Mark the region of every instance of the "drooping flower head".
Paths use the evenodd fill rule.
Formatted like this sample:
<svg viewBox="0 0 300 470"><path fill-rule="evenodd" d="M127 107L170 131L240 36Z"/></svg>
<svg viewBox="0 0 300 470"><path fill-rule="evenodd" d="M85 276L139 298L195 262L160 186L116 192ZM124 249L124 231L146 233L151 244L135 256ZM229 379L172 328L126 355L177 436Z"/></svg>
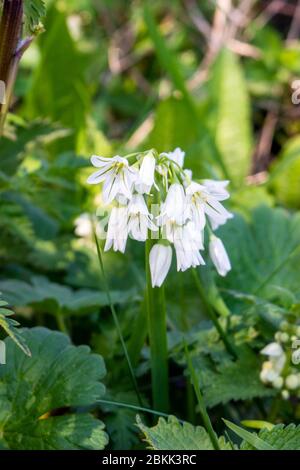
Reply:
<svg viewBox="0 0 300 470"><path fill-rule="evenodd" d="M233 216L220 202L229 198L229 193L227 189L228 181L195 180L191 171L183 167L185 154L179 147L173 151L159 154L154 150L129 155L125 158L118 156L110 158L93 156L91 160L93 165L99 169L87 179L90 184L103 183L102 198L105 204L114 203L109 219L105 246L105 250L125 251L128 236L138 241L144 242L150 237L159 240L151 249L149 260L152 283L153 287L161 285L170 269L172 257L172 245L175 251L178 271L183 271L206 263L201 253L203 249L206 230L210 235L209 254L219 274L224 277L231 268L230 261L222 241L213 235L213 231Z"/></svg>

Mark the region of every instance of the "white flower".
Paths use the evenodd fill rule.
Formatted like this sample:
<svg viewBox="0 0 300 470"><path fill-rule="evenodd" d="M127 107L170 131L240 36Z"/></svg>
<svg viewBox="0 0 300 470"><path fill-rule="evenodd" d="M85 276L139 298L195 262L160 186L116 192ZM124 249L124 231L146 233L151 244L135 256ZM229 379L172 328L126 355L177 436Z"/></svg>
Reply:
<svg viewBox="0 0 300 470"><path fill-rule="evenodd" d="M184 188L181 184L177 183L173 183L169 188L165 202L161 205L161 213L158 219L160 225L164 225L168 220L180 225L184 224L188 217L188 214L186 202L186 197L185 193Z"/></svg>
<svg viewBox="0 0 300 470"><path fill-rule="evenodd" d="M299 377L295 374L291 374L286 377L285 382L286 388L290 390L294 390L298 388L300 384Z"/></svg>
<svg viewBox="0 0 300 470"><path fill-rule="evenodd" d="M154 176L155 172L156 160L152 152L150 150L144 157L141 164L137 180L136 179L135 187L138 192L142 194L149 193L154 183Z"/></svg>
<svg viewBox="0 0 300 470"><path fill-rule="evenodd" d="M149 255L149 259L150 269L151 275L152 287L160 287L164 281L167 275L171 265L172 255L172 250L170 246L168 246L158 243L152 247Z"/></svg>
<svg viewBox="0 0 300 470"><path fill-rule="evenodd" d="M270 357L278 358L282 356L283 352L282 346L278 343L277 342L273 342L271 343L270 343L266 346L260 351L261 354L266 355Z"/></svg>
<svg viewBox="0 0 300 470"><path fill-rule="evenodd" d="M220 201L228 199L230 195L226 188L228 186L229 182L228 180L220 181L205 179L203 182L203 184L208 190L210 194Z"/></svg>
<svg viewBox="0 0 300 470"><path fill-rule="evenodd" d="M108 251L112 246L114 251L119 251L123 253L125 252L126 245L128 236L128 211L127 207L114 207L111 212L109 220L106 241L104 251Z"/></svg>
<svg viewBox="0 0 300 470"><path fill-rule="evenodd" d="M93 229L91 219L89 214L87 213L83 213L75 219L74 224L75 222L75 234L80 237L88 237L92 235Z"/></svg>
<svg viewBox="0 0 300 470"><path fill-rule="evenodd" d="M218 238L214 236L211 236L209 247L209 253L212 260L218 272L221 276L225 276L231 269L231 265L225 248L222 241Z"/></svg>
<svg viewBox="0 0 300 470"><path fill-rule="evenodd" d="M203 258L200 253L200 249L203 249L203 233L197 229L193 221L189 221L183 226L178 226L174 232L173 237L173 241L175 249L177 261L177 271L184 271L191 267L195 267L201 265L205 265L205 262Z"/></svg>
<svg viewBox="0 0 300 470"><path fill-rule="evenodd" d="M132 188L136 179L137 173L135 168L129 167L128 160L125 158L118 156L108 158L96 156L92 156L91 159L92 164L101 169L90 175L87 181L90 184L97 184L104 181L102 194L104 203L108 204L114 200L118 196L122 195L129 199L132 197Z"/></svg>
<svg viewBox="0 0 300 470"><path fill-rule="evenodd" d="M192 182L186 189L186 193L188 198L190 210L193 218L197 223L201 229L205 227L205 214L207 214L210 220L213 225L213 229L222 224L229 218L233 217L222 205L219 201L215 193L211 194L207 187L196 182Z"/></svg>
<svg viewBox="0 0 300 470"><path fill-rule="evenodd" d="M260 375L262 382L267 383L277 383L277 380L281 373L284 367L286 360L286 356L280 344L275 342L273 342L266 346L260 353L264 355L267 355L269 360L263 363L262 368Z"/></svg>
<svg viewBox="0 0 300 470"><path fill-rule="evenodd" d="M128 208L129 221L128 222L128 231L131 236L136 240L141 241L146 241L148 233L148 229L153 231L157 231L158 229L155 224L151 220L153 216L149 212L143 196L139 194L135 194L129 203Z"/></svg>
<svg viewBox="0 0 300 470"><path fill-rule="evenodd" d="M176 163L181 167L183 167L185 155L185 152L183 151L178 147L173 151L171 152L165 152L161 154L165 156Z"/></svg>

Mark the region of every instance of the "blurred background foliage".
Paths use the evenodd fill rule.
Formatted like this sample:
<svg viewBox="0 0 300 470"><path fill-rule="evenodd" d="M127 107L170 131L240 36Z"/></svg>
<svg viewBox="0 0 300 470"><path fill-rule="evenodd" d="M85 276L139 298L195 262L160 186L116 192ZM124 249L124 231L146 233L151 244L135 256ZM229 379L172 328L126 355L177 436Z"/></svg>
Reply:
<svg viewBox="0 0 300 470"><path fill-rule="evenodd" d="M76 344L87 343L105 358L107 397L135 404L118 339L103 290L87 214L93 214L101 205L98 187L88 188L85 179L90 172L90 154L109 156L154 147L159 151L170 151L178 146L186 151L186 165L200 178L229 179L232 196L230 207L237 215L221 230L234 269L226 279L216 279L213 270L200 270L211 301L225 323L232 316L231 332L238 342L258 348L266 343L291 305L299 305L300 219L300 107L291 100L297 90L291 86L300 76L300 5L296 1L214 0L132 1L114 0L47 0L43 34L38 35L23 56L16 81L13 100L0 145L0 290L24 326L42 325L68 333ZM272 396L273 392L258 381L260 358L244 355L236 371L252 368L253 375L248 393L241 392L244 379L235 381L235 375L213 369L227 355L205 315L205 305L199 298L190 273L176 275L174 271L167 283L171 366L171 380L176 385L172 401L172 412L197 423L193 402L183 372L185 366L180 345L181 332L186 331L194 352L197 370L202 373L208 404L215 407L215 419L220 413L218 406L223 406L221 415L241 418L258 405L252 401L238 402L236 409L230 401ZM112 295L145 398L149 396L149 351L145 345L146 323L143 315L144 279L142 247L130 240L127 255L106 254L105 263ZM107 423L111 448L128 448L138 445L133 411L107 406L98 411ZM281 415L296 421L300 411L286 403ZM190 402L182 406L182 397L186 387ZM211 391L212 383L218 383L219 389ZM287 309L286 297L293 298Z"/></svg>

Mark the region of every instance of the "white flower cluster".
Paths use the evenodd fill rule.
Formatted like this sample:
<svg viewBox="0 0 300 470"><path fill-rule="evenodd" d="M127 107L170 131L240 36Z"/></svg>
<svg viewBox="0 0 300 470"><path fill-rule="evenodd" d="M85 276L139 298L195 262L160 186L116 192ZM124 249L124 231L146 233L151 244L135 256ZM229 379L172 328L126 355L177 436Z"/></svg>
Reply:
<svg viewBox="0 0 300 470"><path fill-rule="evenodd" d="M267 360L263 362L260 374L260 378L263 383L279 390L281 390L281 394L284 399L288 399L291 393L298 396L300 395L300 374L296 366L299 362L298 357L300 352L295 350L291 357L290 350L290 344L296 343L299 344L300 327L295 325L288 325L287 322L283 322L281 326L281 331L276 332L275 336L275 340L262 349L261 354L267 356Z"/></svg>
<svg viewBox="0 0 300 470"><path fill-rule="evenodd" d="M174 246L177 262L177 271L183 271L205 263L200 251L204 249L204 228L208 227L210 236L209 249L210 256L219 274L224 277L231 268L230 262L222 241L214 235L213 231L233 216L219 202L230 197L227 189L228 181L205 180L200 182L192 180L192 171L183 168L185 154L179 147L172 152L158 154L155 150L129 155L125 158L118 156L110 158L91 156L91 163L99 169L88 178L88 183L93 184L103 183L102 198L105 206L114 202L109 219L105 247L105 252L111 248L115 251L125 252L128 236L139 241L146 241L149 233L157 242L152 247L149 258L152 282L153 287L161 286L170 268L172 257L172 245Z"/></svg>

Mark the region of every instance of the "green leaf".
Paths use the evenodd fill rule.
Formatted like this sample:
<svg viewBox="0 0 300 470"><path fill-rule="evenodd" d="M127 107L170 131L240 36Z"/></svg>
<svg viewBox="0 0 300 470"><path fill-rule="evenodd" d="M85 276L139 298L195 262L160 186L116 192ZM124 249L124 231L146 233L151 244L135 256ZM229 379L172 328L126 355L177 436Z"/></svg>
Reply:
<svg viewBox="0 0 300 470"><path fill-rule="evenodd" d="M291 215L284 210L261 206L252 211L248 220L237 214L227 224L220 228L219 233L229 254L232 266L231 272L224 278L218 277L218 286L249 294L253 294L268 300L274 295L274 286L279 286L296 293L300 290L298 279L300 256L300 214Z"/></svg>
<svg viewBox="0 0 300 470"><path fill-rule="evenodd" d="M300 208L300 137L295 137L287 142L283 149L281 154L272 167L268 184L275 193L279 201L290 207Z"/></svg>
<svg viewBox="0 0 300 470"><path fill-rule="evenodd" d="M85 126L86 120L86 114L89 107L90 92L85 80L84 73L87 57L79 51L68 30L66 14L55 7L53 2L45 22L47 33L40 38L40 61L35 70L29 91L26 95L24 104L26 116L31 119L36 116L49 117L55 122L59 122L65 127L72 130L72 134L62 142L59 143L59 150L64 150L76 149L77 140L80 132ZM54 150L57 150L57 143Z"/></svg>
<svg viewBox="0 0 300 470"><path fill-rule="evenodd" d="M151 449L158 450L214 450L210 439L207 433L203 427L199 426L196 427L186 422L185 421L182 425L175 416L169 416L167 421L163 418L159 418L157 425L151 428L148 427L142 423L141 419L137 415L137 424L139 428L143 433L146 441L150 446ZM222 436L219 440L220 448L230 450L230 446Z"/></svg>
<svg viewBox="0 0 300 470"><path fill-rule="evenodd" d="M16 320L9 318L15 313L11 309L7 308L8 304L6 301L1 300L1 291L0 294L0 325L4 330L11 338L17 345L26 355L31 356L31 353L21 332L18 328L19 324Z"/></svg>
<svg viewBox="0 0 300 470"><path fill-rule="evenodd" d="M25 23L25 27L26 31L33 33L35 33L36 29L39 25L40 21L44 16L46 12L46 8L45 3L43 0L25 0L24 3Z"/></svg>
<svg viewBox="0 0 300 470"><path fill-rule="evenodd" d="M47 120L34 120L29 124L24 124L15 128L15 138L12 140L3 136L1 139L1 149L0 170L6 174L11 176L15 173L18 167L21 162L25 152L29 145L38 142L40 143L61 137L63 137L67 132L57 125L52 123Z"/></svg>
<svg viewBox="0 0 300 470"><path fill-rule="evenodd" d="M194 102L186 87L185 80L176 56L172 52L168 47L166 41L160 32L156 24L151 8L146 4L144 8L144 18L147 27L157 55L161 65L165 71L169 74L173 82L175 88L179 90L182 93L184 101L193 116L197 115Z"/></svg>
<svg viewBox="0 0 300 470"><path fill-rule="evenodd" d="M261 367L261 363L258 357L248 349L241 349L238 353L239 358L235 361L231 360L227 360L215 367L206 365L197 354L193 359L193 364L199 379L200 387L203 393L205 402L208 407L213 407L220 403L224 404L234 399L234 401L252 399L256 397L272 396L275 391L264 386L260 380L259 375Z"/></svg>
<svg viewBox="0 0 300 470"><path fill-rule="evenodd" d="M110 437L110 441L113 449L120 450L127 450L133 448L139 441L137 436L138 432L135 422L136 411L129 408L106 404L100 407L107 413L105 420L107 431ZM138 405L136 394L132 392L118 392L111 395L106 393L106 397L110 398L112 396L114 402L124 402L127 404Z"/></svg>
<svg viewBox="0 0 300 470"><path fill-rule="evenodd" d="M23 330L23 334L32 354L31 358L25 357L10 339L5 340L7 348L7 363L0 368L0 393L2 406L0 412L0 444L4 448L19 450L25 450L103 449L107 442L107 437L103 429L103 423L88 413L74 413L74 407L89 405L93 403L104 395L105 391L103 384L99 381L105 374L104 362L100 356L90 353L90 349L86 346L76 347L70 344L69 338L61 333L51 331L45 328L34 328L30 330ZM54 413L56 409L63 409L58 417Z"/></svg>
<svg viewBox="0 0 300 470"><path fill-rule="evenodd" d="M19 280L12 280L0 281L0 288L5 293L6 297L12 305L22 307L30 305L37 306L41 309L45 310L49 313L57 313L58 309L69 313L78 314L89 313L100 307L108 306L107 295L103 292L99 292L87 289L80 289L76 291L66 286L51 282L47 278L40 276L36 276L31 279L31 283L27 283ZM117 291L111 291L112 301L117 304L129 302L134 296L135 290L121 292Z"/></svg>
<svg viewBox="0 0 300 470"><path fill-rule="evenodd" d="M262 429L257 436L267 444L271 446L276 450L300 450L300 425L296 426L295 424L290 424L286 426L282 424L278 424L270 430ZM254 450L255 446L248 440L242 443L241 448L243 450Z"/></svg>
<svg viewBox="0 0 300 470"><path fill-rule="evenodd" d="M231 51L224 49L219 55L213 68L211 73L212 77L209 85L211 94L211 107L214 118L213 124L217 146L230 179L237 185L241 184L243 180L250 170L252 142L250 115L250 103L245 80L241 66L237 58Z"/></svg>
<svg viewBox="0 0 300 470"><path fill-rule="evenodd" d="M229 429L230 429L243 439L255 449L258 450L275 450L273 447L259 437L256 433L252 433L248 431L247 431L231 422L227 420L223 419L223 420Z"/></svg>

